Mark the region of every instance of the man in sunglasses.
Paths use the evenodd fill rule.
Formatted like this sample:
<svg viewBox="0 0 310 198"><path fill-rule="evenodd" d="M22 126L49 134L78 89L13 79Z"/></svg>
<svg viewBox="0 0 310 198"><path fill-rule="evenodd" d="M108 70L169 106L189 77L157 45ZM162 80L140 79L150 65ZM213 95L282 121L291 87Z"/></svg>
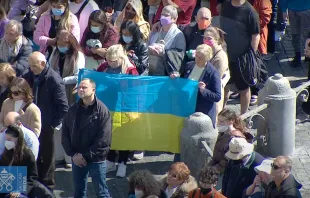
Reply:
<svg viewBox="0 0 310 198"><path fill-rule="evenodd" d="M292 163L291 159L285 156L278 156L274 161L272 164L272 168L271 175L274 181L270 183L267 188L265 198L300 198L302 197L299 190L302 186L301 184L296 181L294 177L291 173L292 167Z"/></svg>

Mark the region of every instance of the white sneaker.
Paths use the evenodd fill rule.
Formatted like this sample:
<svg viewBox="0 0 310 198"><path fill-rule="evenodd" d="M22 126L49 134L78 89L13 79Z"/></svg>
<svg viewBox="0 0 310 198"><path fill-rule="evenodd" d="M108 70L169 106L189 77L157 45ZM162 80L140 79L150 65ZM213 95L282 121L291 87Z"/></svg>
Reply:
<svg viewBox="0 0 310 198"><path fill-rule="evenodd" d="M106 173L111 172L116 170L116 166L115 163L112 162L107 160L106 167Z"/></svg>
<svg viewBox="0 0 310 198"><path fill-rule="evenodd" d="M123 164L125 163L119 163L118 166L118 168L116 176L118 177L122 177L122 178L126 176L126 165Z"/></svg>
<svg viewBox="0 0 310 198"><path fill-rule="evenodd" d="M134 155L133 156L134 159L139 160L143 159L144 155L144 151L135 151Z"/></svg>

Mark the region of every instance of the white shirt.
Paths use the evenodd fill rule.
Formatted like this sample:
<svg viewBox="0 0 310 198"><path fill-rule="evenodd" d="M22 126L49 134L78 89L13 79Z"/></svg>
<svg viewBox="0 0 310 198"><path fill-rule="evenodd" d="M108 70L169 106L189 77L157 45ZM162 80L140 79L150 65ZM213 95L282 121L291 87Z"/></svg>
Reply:
<svg viewBox="0 0 310 198"><path fill-rule="evenodd" d="M188 79L198 81L200 78L205 68L203 67L204 68L199 67L196 65L195 65L190 74L188 78Z"/></svg>
<svg viewBox="0 0 310 198"><path fill-rule="evenodd" d="M167 196L167 198L173 197L172 196L175 192L177 188L177 187L170 189L169 188L168 186L165 191Z"/></svg>

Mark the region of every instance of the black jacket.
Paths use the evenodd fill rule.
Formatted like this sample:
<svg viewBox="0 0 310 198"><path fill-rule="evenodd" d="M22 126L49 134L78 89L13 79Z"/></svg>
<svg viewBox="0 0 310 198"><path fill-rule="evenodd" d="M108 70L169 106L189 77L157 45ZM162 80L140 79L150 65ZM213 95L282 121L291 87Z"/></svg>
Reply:
<svg viewBox="0 0 310 198"><path fill-rule="evenodd" d="M1 112L2 105L4 101L8 98L9 91L8 87L4 92L0 94L0 110Z"/></svg>
<svg viewBox="0 0 310 198"><path fill-rule="evenodd" d="M132 50L136 53L131 57L129 57L135 64L138 72L139 72L140 75L144 72L148 70L148 58L149 60L148 52L148 48L146 43L141 40L136 44L134 45L129 47L127 50L128 51Z"/></svg>
<svg viewBox="0 0 310 198"><path fill-rule="evenodd" d="M236 161L232 160L229 161L224 173L222 187L222 194L227 197L232 198L241 198L243 194L243 191L252 184L254 179L257 175L254 169L254 167L261 164L261 162L265 159L258 153L254 152L249 160L249 162L245 166L240 163L240 161Z"/></svg>
<svg viewBox="0 0 310 198"><path fill-rule="evenodd" d="M34 103L38 106L41 111L42 123L42 127L56 127L61 124L64 117L68 111L68 102L66 94L65 87L64 83L62 79L48 64L38 77L35 77L33 73L30 70L24 77L30 85L32 87L34 96L36 97ZM37 79L38 85L38 91L36 94L34 83L35 79Z"/></svg>
<svg viewBox="0 0 310 198"><path fill-rule="evenodd" d="M302 186L301 184L296 181L293 175L289 175L289 177L284 180L280 186L280 188L277 188L274 182L272 182L269 184L265 194L266 194L266 198L300 198L302 197L299 190Z"/></svg>
<svg viewBox="0 0 310 198"><path fill-rule="evenodd" d="M62 131L62 144L67 155L72 156L77 153L81 153L87 162L97 162L105 160L110 148L111 141L112 125L112 121L110 113L108 109L99 99L95 97L94 103L85 108L83 105L82 99L72 105L69 109L69 111L63 122Z"/></svg>
<svg viewBox="0 0 310 198"><path fill-rule="evenodd" d="M23 159L21 162L17 163L13 163L12 166L23 166L27 167L27 192L22 194L28 195L32 189L36 180L37 180L38 176L36 161L34 156L31 150L26 147L25 147L23 151L24 153ZM0 161L0 166L7 166L9 165L5 160L4 162L3 157ZM3 197L5 197L5 194L0 194L0 198ZM10 160L12 156L8 156L8 157ZM13 153L8 153L5 153L9 155Z"/></svg>

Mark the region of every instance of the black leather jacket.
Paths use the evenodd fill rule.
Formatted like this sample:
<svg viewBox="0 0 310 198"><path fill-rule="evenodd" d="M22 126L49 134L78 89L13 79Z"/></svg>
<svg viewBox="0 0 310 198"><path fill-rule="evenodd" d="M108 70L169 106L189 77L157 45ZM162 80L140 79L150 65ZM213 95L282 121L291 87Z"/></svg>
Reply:
<svg viewBox="0 0 310 198"><path fill-rule="evenodd" d="M135 64L138 71L140 75L143 74L143 75L147 75L148 71L148 58L149 60L148 52L148 48L146 43L141 40L136 44L131 46L126 50L128 51L132 50L136 53L132 56L129 56L129 57L134 63Z"/></svg>

